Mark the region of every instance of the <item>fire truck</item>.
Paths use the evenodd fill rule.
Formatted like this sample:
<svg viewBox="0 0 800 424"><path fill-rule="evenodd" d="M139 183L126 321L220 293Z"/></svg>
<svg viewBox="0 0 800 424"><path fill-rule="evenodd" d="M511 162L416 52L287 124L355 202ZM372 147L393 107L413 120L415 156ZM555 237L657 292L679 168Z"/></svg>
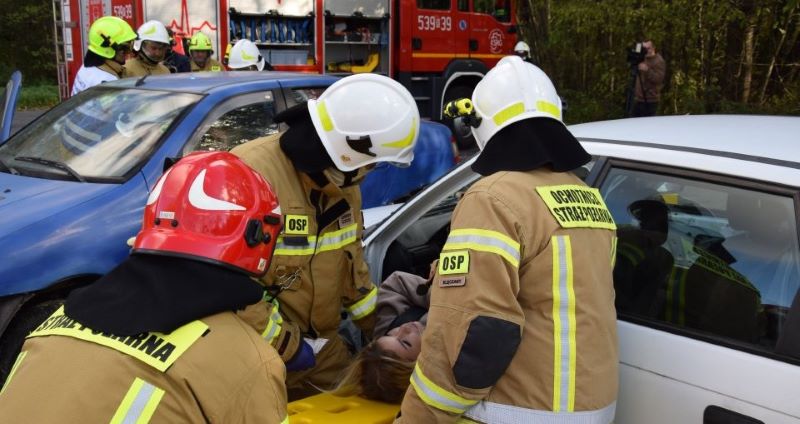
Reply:
<svg viewBox="0 0 800 424"><path fill-rule="evenodd" d="M417 101L421 115L434 120L441 119L442 105L452 99L469 96L476 83L503 56L511 53L517 40L514 1L507 0L179 0L55 0L54 9L59 76L62 97L67 97L72 82L83 60L89 25L101 16L114 15L126 20L134 29L151 18L161 21L176 33L176 50L182 51L186 45L179 42L200 31L210 36L215 46L215 55L221 58L227 44L246 37L258 45L264 58L277 70L323 73L342 75L361 72L374 72L390 76L405 85Z"/></svg>

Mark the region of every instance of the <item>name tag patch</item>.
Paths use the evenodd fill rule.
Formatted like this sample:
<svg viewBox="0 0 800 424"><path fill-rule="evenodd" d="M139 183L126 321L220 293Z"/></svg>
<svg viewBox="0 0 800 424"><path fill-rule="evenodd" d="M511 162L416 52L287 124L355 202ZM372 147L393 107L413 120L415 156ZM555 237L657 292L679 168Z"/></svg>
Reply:
<svg viewBox="0 0 800 424"><path fill-rule="evenodd" d="M309 220L308 216L302 215L286 215L284 233L290 235L309 235Z"/></svg>
<svg viewBox="0 0 800 424"><path fill-rule="evenodd" d="M464 286L466 283L466 276L462 276L458 277L442 277L439 283L439 287L445 288L448 287L453 287Z"/></svg>
<svg viewBox="0 0 800 424"><path fill-rule="evenodd" d="M552 186L537 187L536 190L543 200L553 216L562 228L596 228L616 230L616 225L601 196L598 189L577 185L560 185Z"/></svg>
<svg viewBox="0 0 800 424"><path fill-rule="evenodd" d="M340 216L338 220L339 229L342 229L353 224L354 220L352 210L349 210L349 211Z"/></svg>
<svg viewBox="0 0 800 424"><path fill-rule="evenodd" d="M467 274L469 270L469 252L465 250L460 251L455 251L441 252L438 265L438 271L439 275Z"/></svg>

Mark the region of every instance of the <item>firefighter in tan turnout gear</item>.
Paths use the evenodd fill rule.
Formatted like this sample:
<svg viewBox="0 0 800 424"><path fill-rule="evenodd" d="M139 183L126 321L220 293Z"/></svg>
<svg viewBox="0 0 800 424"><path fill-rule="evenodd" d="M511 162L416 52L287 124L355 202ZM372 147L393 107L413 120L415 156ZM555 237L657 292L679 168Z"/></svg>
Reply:
<svg viewBox="0 0 800 424"><path fill-rule="evenodd" d="M167 52L170 46L170 37L164 25L160 21L151 20L140 26L137 32L138 36L133 45L136 56L127 60L125 64L125 77L139 77L153 75L165 75L170 73L169 69L163 64Z"/></svg>
<svg viewBox="0 0 800 424"><path fill-rule="evenodd" d="M450 233L442 251L432 286L431 303L420 354L401 408L397 423L439 423L462 422L497 423L610 423L614 417L618 382L616 321L612 275L616 226L597 189L587 187L572 171L591 159L561 121L561 102L551 82L540 69L512 55L501 60L476 86L472 100L463 100L447 108L459 110L471 128L481 151L472 168L484 177L465 193L453 214Z"/></svg>
<svg viewBox="0 0 800 424"><path fill-rule="evenodd" d="M191 37L189 45L189 51L191 62L191 72L217 72L225 70L223 66L216 60L212 58L213 50L211 39L202 32L198 32Z"/></svg>
<svg viewBox="0 0 800 424"><path fill-rule="evenodd" d="M233 312L261 298L264 288L249 277L262 275L267 269L282 220L276 196L265 180L232 154L216 152L191 154L170 168L155 186L148 199L141 232L137 235L132 256L94 284L71 292L63 306L29 335L0 395L0 423L288 423L284 365L274 349Z"/></svg>
<svg viewBox="0 0 800 424"><path fill-rule="evenodd" d="M359 184L369 167L378 162L390 162L402 165L410 164L420 125L418 110L411 94L393 79L373 74L361 74L344 78L331 85L320 97L286 111L275 120L288 123L289 129L285 133L254 140L231 150L273 183L286 218L270 270L263 281L271 295L242 315L262 332L265 339L271 341L286 362L288 373L287 385L291 399L319 389L331 389L352 357L347 346L337 333L344 309L358 326L368 334L372 332L377 289L370 280L362 249L363 224Z"/></svg>

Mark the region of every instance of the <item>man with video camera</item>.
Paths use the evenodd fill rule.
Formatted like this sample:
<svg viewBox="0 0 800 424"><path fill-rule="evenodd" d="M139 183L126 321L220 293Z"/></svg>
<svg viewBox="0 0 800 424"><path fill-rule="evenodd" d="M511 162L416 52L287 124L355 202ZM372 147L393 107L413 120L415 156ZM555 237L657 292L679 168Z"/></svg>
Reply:
<svg viewBox="0 0 800 424"><path fill-rule="evenodd" d="M629 100L626 111L628 116L637 117L655 116L665 76L666 65L663 58L656 50L654 44L650 39L641 43L637 43L636 47L628 52L628 61L632 68L632 73L635 77L632 91L634 95L632 105Z"/></svg>

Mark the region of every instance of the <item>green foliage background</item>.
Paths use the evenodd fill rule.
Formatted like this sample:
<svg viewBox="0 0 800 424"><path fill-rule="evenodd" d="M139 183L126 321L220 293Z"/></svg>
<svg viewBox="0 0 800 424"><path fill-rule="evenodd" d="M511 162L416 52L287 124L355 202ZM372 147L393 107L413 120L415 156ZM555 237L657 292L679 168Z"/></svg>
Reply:
<svg viewBox="0 0 800 424"><path fill-rule="evenodd" d="M630 81L629 68L626 63L626 50L635 42L650 38L667 63L667 78L659 110L661 114L710 113L751 113L800 115L800 9L798 0L564 0L550 1L520 0L518 7L521 35L531 45L533 57L551 77L570 106L566 116L569 122L583 122L624 116L625 94Z"/></svg>
<svg viewBox="0 0 800 424"><path fill-rule="evenodd" d="M531 45L534 59L552 78L570 106L565 118L571 123L622 117L624 113L625 91L630 81L629 69L625 61L626 50L635 42L650 37L667 63L667 80L660 107L661 114L712 113L752 113L800 115L800 0L517 0L520 35ZM53 48L52 2L48 0L0 0L0 81L4 81L14 68L23 71L24 86L57 84Z"/></svg>

